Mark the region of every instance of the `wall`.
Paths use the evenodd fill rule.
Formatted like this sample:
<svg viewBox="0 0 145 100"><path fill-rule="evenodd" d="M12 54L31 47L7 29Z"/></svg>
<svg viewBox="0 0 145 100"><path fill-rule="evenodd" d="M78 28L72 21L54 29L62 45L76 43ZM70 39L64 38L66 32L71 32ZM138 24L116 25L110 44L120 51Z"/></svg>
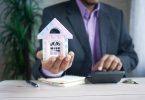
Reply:
<svg viewBox="0 0 145 100"><path fill-rule="evenodd" d="M144 3L145 5L145 0L132 0L131 13L130 29L130 32L133 39L133 41L135 45L135 49L137 52L139 58L139 62L137 67L131 74L131 76L137 76L135 77L139 76L137 77L141 76L145 76L145 43L144 45L145 41L145 29L144 25L145 19L145 8Z"/></svg>

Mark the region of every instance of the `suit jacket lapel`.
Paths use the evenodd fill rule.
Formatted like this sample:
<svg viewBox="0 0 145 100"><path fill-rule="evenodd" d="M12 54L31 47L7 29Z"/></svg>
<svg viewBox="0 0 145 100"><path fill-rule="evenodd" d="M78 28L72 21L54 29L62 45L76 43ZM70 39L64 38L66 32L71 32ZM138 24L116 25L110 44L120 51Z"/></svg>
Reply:
<svg viewBox="0 0 145 100"><path fill-rule="evenodd" d="M101 7L99 13L99 25L100 27L99 28L100 32L99 30L100 34L100 45L102 53L102 55L106 54L107 52L107 44L108 46L107 42L108 43L107 39L109 38L106 38L110 36L109 35L111 27L110 22L110 18L107 13L109 13L105 11L107 10L104 10L105 8L103 4L101 4Z"/></svg>
<svg viewBox="0 0 145 100"><path fill-rule="evenodd" d="M82 17L76 4L74 1L75 0L71 0L71 3L68 7L68 11L69 15L68 13L68 19L73 29L75 34L80 42L82 46L82 47L86 53L86 54L91 55L90 44L89 46L89 41L86 30L84 24Z"/></svg>

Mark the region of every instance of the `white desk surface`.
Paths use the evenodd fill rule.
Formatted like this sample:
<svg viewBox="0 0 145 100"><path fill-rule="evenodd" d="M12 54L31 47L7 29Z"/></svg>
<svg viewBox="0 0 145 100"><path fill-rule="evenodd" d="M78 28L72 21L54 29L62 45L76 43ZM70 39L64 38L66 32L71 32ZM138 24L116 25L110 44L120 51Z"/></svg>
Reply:
<svg viewBox="0 0 145 100"><path fill-rule="evenodd" d="M40 86L37 88L35 88L28 84L24 81L20 81L8 80L0 82L0 100L145 100L145 78L134 78L132 79L140 84L126 84L122 83L122 81L116 84L88 84L80 85L69 87L62 87L50 86L50 85L38 82Z"/></svg>

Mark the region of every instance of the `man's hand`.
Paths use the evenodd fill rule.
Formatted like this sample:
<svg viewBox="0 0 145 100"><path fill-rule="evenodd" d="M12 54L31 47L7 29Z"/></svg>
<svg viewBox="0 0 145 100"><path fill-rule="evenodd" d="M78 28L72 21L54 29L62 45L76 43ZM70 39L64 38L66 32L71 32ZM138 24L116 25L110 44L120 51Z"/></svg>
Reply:
<svg viewBox="0 0 145 100"><path fill-rule="evenodd" d="M38 51L36 55L39 60L40 58L42 65L42 67L50 72L54 74L56 74L60 72L64 71L70 68L74 59L74 52L69 52L68 55L64 56L65 55L60 55L57 57L51 57L47 60L46 61L42 61L43 57L42 52L40 51Z"/></svg>
<svg viewBox="0 0 145 100"><path fill-rule="evenodd" d="M96 65L92 68L92 71L110 71L121 70L122 67L122 63L119 58L114 55L105 55L99 60L101 61L98 61Z"/></svg>

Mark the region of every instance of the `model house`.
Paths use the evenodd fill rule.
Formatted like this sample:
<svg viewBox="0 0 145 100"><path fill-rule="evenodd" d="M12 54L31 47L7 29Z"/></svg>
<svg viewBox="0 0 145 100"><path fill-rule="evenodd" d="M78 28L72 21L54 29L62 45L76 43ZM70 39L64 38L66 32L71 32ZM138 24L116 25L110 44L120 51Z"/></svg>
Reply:
<svg viewBox="0 0 145 100"><path fill-rule="evenodd" d="M47 60L49 57L54 56L58 56L60 54L66 55L68 52L68 39L72 39L73 37L71 33L55 18L39 33L37 37L38 39L42 39L42 44L43 56L43 60Z"/></svg>

